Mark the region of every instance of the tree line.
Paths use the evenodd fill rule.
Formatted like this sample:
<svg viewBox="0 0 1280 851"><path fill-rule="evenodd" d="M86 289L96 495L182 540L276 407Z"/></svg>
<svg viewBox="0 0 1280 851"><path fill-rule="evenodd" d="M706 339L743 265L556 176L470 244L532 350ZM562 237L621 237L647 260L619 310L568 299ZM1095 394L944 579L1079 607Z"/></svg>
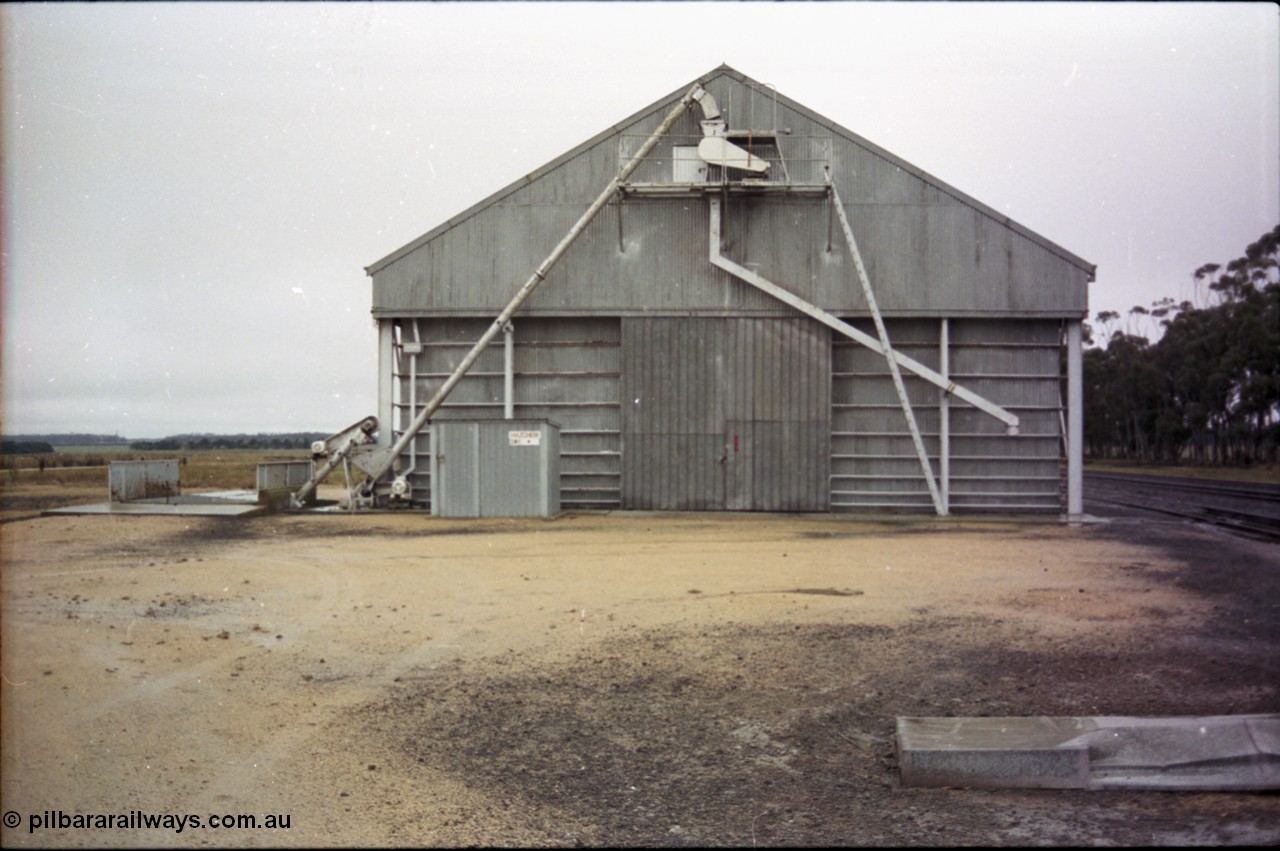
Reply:
<svg viewBox="0 0 1280 851"><path fill-rule="evenodd" d="M36 443L54 447L63 446L87 446L94 445L113 446L124 445L128 443L128 439L117 434L109 435L94 433L58 433L56 434L35 434L5 435L1 442L5 445Z"/></svg>
<svg viewBox="0 0 1280 851"><path fill-rule="evenodd" d="M1086 323L1086 342L1092 346L1084 352L1085 448L1092 458L1162 463L1227 464L1276 463L1280 448L1280 224L1246 248L1244 255L1225 264L1209 263L1194 271L1195 300L1178 302L1166 297L1148 307L1134 306L1125 318L1113 310L1098 313L1092 326ZM1146 333L1157 328L1163 333L1152 343Z"/></svg>
<svg viewBox="0 0 1280 851"><path fill-rule="evenodd" d="M255 450L278 449L309 449L313 442L330 436L324 432L269 433L224 435L212 434L181 434L153 440L132 440L115 436L81 434L67 435L16 435L0 440L0 455L29 455L52 454L58 451L58 447L75 446L119 446L134 451L193 451L213 449L244 449Z"/></svg>
<svg viewBox="0 0 1280 851"><path fill-rule="evenodd" d="M165 451L195 451L217 449L309 449L313 442L328 437L328 433L314 432L301 432L282 434L261 434L215 435L205 434L172 436L156 440L139 440L128 443L130 449L140 451L156 450Z"/></svg>
<svg viewBox="0 0 1280 851"><path fill-rule="evenodd" d="M55 452L53 445L47 441L29 440L0 440L0 455L27 455L50 454Z"/></svg>

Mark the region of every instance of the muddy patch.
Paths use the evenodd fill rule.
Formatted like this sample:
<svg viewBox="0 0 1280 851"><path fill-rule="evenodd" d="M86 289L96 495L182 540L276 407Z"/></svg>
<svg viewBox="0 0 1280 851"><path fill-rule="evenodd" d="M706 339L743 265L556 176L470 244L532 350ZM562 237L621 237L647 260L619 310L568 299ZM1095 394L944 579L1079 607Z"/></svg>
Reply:
<svg viewBox="0 0 1280 851"><path fill-rule="evenodd" d="M413 673L391 698L363 710L363 717L405 773L423 767L445 772L499 800L519 802L518 810L554 813L558 832L545 838L549 844L649 845L1056 844L1095 834L1122 844L1178 839L1205 827L1195 819L1228 807L1236 814L1204 837L1211 842L1252 835L1277 814L1274 796L1185 796L1177 813L1168 812L1165 796L1137 793L1030 792L1010 793L903 789L898 785L893 723L897 715L1164 714L1266 711L1275 705L1276 690L1257 689L1265 662L1230 671L1202 658L1185 656L1177 646L1022 650L1011 632L990 643L991 625L952 618L895 629L853 625L743 627L697 632L653 631L605 642L567 661L538 667L493 661ZM1231 691L1231 681L1252 683L1251 689Z"/></svg>

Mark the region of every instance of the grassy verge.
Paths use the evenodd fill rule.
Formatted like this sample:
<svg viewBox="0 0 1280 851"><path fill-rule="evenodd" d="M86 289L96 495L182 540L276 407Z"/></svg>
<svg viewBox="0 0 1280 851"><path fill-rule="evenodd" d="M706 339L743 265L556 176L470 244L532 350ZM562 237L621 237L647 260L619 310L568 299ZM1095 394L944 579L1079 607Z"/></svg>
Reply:
<svg viewBox="0 0 1280 851"><path fill-rule="evenodd" d="M310 456L305 450L284 450L221 449L181 452L96 451L77 454L61 451L53 456L44 456L44 469L39 466L40 456L10 456L5 458L0 474L0 522L39 516L42 511L57 507L104 502L108 500L108 465L110 461L139 460L179 460L179 489L185 494L225 490L253 490L256 486L256 468L259 463L290 460L307 460ZM343 489L346 483L340 467L327 477L326 486ZM354 481L362 480L367 473L354 464L352 474Z"/></svg>
<svg viewBox="0 0 1280 851"><path fill-rule="evenodd" d="M1216 467L1155 465L1118 461L1104 461L1102 462L1087 462L1084 467L1085 472L1178 477L1263 484L1280 484L1280 465L1259 465L1251 467Z"/></svg>
<svg viewBox="0 0 1280 851"><path fill-rule="evenodd" d="M40 464L41 456L23 456L7 458L2 481L5 486L34 485L69 487L85 487L100 486L105 497L107 488L108 464L113 461L136 460L179 460L179 485L184 490L253 489L256 485L256 468L259 463L286 460L306 460L309 456L304 450L258 450L221 449L178 452L166 451L142 452L131 450L74 452L61 450L52 456L43 456L44 466Z"/></svg>

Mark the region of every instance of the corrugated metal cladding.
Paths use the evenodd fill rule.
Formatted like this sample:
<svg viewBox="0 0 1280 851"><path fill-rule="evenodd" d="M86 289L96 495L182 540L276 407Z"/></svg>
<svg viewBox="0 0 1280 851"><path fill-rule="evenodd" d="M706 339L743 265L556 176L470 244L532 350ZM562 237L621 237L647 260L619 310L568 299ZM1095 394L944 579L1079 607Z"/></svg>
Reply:
<svg viewBox="0 0 1280 851"><path fill-rule="evenodd" d="M309 459L301 461L285 461L261 463L256 466L256 491L276 489L297 489L307 482L315 473L315 462Z"/></svg>
<svg viewBox="0 0 1280 851"><path fill-rule="evenodd" d="M1016 414L1021 420L1019 436L1008 436L1002 423L954 398L946 401L949 411L949 489L951 510L1058 511L1061 503L1062 423L1059 323L1047 321L950 320L949 373L952 380ZM931 498L884 357L837 335L833 343L831 507L835 510L901 509L931 510ZM904 371L903 378L936 477L942 475L942 393L934 386ZM940 368L941 324L939 320L890 320L886 325L893 347L934 369ZM871 323L859 319L851 323L872 334Z"/></svg>
<svg viewBox="0 0 1280 851"><path fill-rule="evenodd" d="M794 183L814 179L819 161L828 161L885 315L1083 317L1091 265L804 107L724 67L703 82L721 104L731 128L774 134L784 160L795 163ZM620 123L370 268L376 317L498 312L620 168L628 151L637 147L686 91L682 90ZM524 308L526 313L552 315L774 309L706 263L707 204L701 198L628 197L615 200L597 217ZM737 197L726 208L727 257L741 263L760 263L762 274L827 309L846 315L863 315L865 310L837 225L833 243L829 202L824 199ZM700 137L697 108L686 113L633 177L633 182L670 183L674 174L674 148Z"/></svg>
<svg viewBox="0 0 1280 851"><path fill-rule="evenodd" d="M932 511L930 496L883 357L805 317L627 317L619 319L523 319L516 324L514 381L517 418L547 418L561 424L560 497L563 508L809 511L882 509ZM1010 438L1001 423L957 400L949 401L950 506L952 510L1058 511L1061 473L1060 323L1051 321L950 320L950 378L1020 416L1021 434ZM487 326L487 319L402 322L398 407L402 430ZM503 417L503 349L493 345L434 417L437 422ZM904 371L904 381L936 475L941 475L941 394L936 387ZM888 320L892 345L932 368L940 368L940 320ZM412 483L414 501L431 506L430 428L419 435L399 461ZM874 335L870 320L854 319L852 324Z"/></svg>
<svg viewBox="0 0 1280 851"><path fill-rule="evenodd" d="M618 319L582 319L515 318L514 327L514 389L516 418L548 419L560 425L560 499L565 508L616 508L620 506L620 453L619 401L620 328ZM400 324L396 436L402 433L493 320L482 319L404 320ZM504 353L501 339L486 350L436 413L433 421L452 420L502 419L504 407ZM414 502L431 505L430 465L430 427L417 434L400 459L400 471L410 479Z"/></svg>
<svg viewBox="0 0 1280 851"><path fill-rule="evenodd" d="M431 456L432 479L437 483L431 510L434 515L449 517L552 517L560 513L559 465L560 461L559 430L556 424L541 419L477 420L443 420L434 426L437 445Z"/></svg>
<svg viewBox="0 0 1280 851"><path fill-rule="evenodd" d="M677 150L697 143L701 113L689 111L560 260L515 318L514 416L554 420L561 425L560 497L565 508L932 511L934 508L884 359L710 264L708 200L688 185L675 186ZM904 371L905 384L935 473L952 511L1060 511L1063 417L1060 383L1063 323L1084 318L1092 265L860 137L725 66L701 81L719 102L732 133L744 131L772 165L767 188L730 192L723 199L722 255L875 336L833 201L816 188L830 167L895 347L934 369L941 368L942 321L947 321L950 378L1020 417L1022 434L1009 438L1003 424ZM399 434L632 153L689 88L684 86L370 266L374 317L396 324L393 418ZM500 419L504 414L504 348L499 337L457 387L434 419ZM424 429L399 460L419 505L431 504L431 436ZM682 159L683 179L700 172Z"/></svg>
<svg viewBox="0 0 1280 851"><path fill-rule="evenodd" d="M108 472L109 486L109 502L125 502L134 500L176 497L180 494L179 477L179 462L175 460L153 460L149 461L110 461Z"/></svg>
<svg viewBox="0 0 1280 851"><path fill-rule="evenodd" d="M806 318L623 318L623 464L623 507L642 509L709 509L788 511L825 511L828 503L831 336L825 327Z"/></svg>

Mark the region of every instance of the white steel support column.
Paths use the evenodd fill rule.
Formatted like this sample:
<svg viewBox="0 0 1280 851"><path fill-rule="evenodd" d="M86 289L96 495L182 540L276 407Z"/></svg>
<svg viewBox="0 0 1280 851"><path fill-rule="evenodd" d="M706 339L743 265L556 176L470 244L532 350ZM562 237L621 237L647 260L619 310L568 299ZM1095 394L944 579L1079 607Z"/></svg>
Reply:
<svg viewBox="0 0 1280 851"><path fill-rule="evenodd" d="M945 511L949 513L950 507L950 461L949 394L940 388L939 398L939 485L942 504ZM939 374L949 382L949 319L943 318L940 323Z"/></svg>
<svg viewBox="0 0 1280 851"><path fill-rule="evenodd" d="M1083 516L1083 363L1082 326L1080 319L1067 322L1067 425L1068 437L1067 460L1067 506L1068 522L1079 523Z"/></svg>
<svg viewBox="0 0 1280 851"><path fill-rule="evenodd" d="M407 428L415 413L417 402L418 371L419 357L422 351L421 338L421 330L419 326L419 319L410 320L413 331L411 353L408 358L409 375L408 379L409 397L407 406L401 404L402 422L398 425L402 429ZM401 473L406 477L417 471L417 439L410 442L408 447L410 456L409 467ZM402 353L405 347L401 346ZM402 336L404 332L402 327Z"/></svg>
<svg viewBox="0 0 1280 851"><path fill-rule="evenodd" d="M504 342L504 418L508 420L514 419L514 326L510 321L503 326Z"/></svg>
<svg viewBox="0 0 1280 851"><path fill-rule="evenodd" d="M378 319L378 422L383 426L379 429L377 444L390 445L395 424L394 417L394 404L395 378L399 365L396 361L395 332L394 319Z"/></svg>

